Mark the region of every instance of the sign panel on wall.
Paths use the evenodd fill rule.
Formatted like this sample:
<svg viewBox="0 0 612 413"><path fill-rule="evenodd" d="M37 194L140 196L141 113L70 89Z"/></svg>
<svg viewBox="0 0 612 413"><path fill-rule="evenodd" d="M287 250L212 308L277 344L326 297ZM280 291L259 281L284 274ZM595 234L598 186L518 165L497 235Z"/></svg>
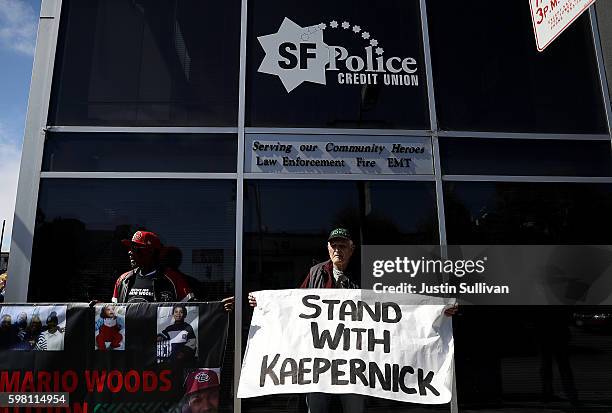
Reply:
<svg viewBox="0 0 612 413"><path fill-rule="evenodd" d="M549 45L594 2L596 0L530 0L531 13L536 41L537 49L542 51Z"/></svg>
<svg viewBox="0 0 612 413"><path fill-rule="evenodd" d="M433 174L432 148L430 138L424 137L389 136L315 135L251 134L246 134L245 172L288 174L352 174L429 175Z"/></svg>

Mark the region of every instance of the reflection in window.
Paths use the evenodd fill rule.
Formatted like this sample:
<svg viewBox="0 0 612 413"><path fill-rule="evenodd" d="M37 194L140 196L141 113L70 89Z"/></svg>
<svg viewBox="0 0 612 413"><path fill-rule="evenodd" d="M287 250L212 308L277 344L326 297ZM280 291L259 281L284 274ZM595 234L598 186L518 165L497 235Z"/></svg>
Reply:
<svg viewBox="0 0 612 413"><path fill-rule="evenodd" d="M358 247L365 244L438 244L438 233L434 185L427 182L399 182L301 181L297 186L294 182L278 181L251 181L246 185L244 230L246 269L245 280L258 288L294 288L301 282L310 266L328 259L326 245L327 237L330 230L336 227L346 227L352 234Z"/></svg>
<svg viewBox="0 0 612 413"><path fill-rule="evenodd" d="M612 242L612 218L607 212L612 205L612 186L608 184L534 183L502 183L446 182L444 194L448 244L511 244L598 244L607 245Z"/></svg>
<svg viewBox="0 0 612 413"><path fill-rule="evenodd" d="M537 52L529 9L521 2L495 2L463 1L459 2L427 1L427 5L438 119L441 128L447 130L482 130L512 132L607 133L595 55L587 12L577 20L543 52Z"/></svg>
<svg viewBox="0 0 612 413"><path fill-rule="evenodd" d="M612 398L608 381L598 373L612 360L612 349L609 338L612 331L611 307L515 306L464 306L454 320L456 374L460 408L490 408L521 412L542 411L554 404L558 409L574 411L591 411L590 407ZM612 219L607 212L612 205L612 186L608 184L448 182L444 185L448 244L611 244ZM582 286L569 284L575 293Z"/></svg>
<svg viewBox="0 0 612 413"><path fill-rule="evenodd" d="M326 244L329 231L335 227L342 226L350 230L357 245L356 253L351 260L349 270L354 274L359 272L359 246L366 244L439 244L436 207L435 188L432 182L405 182L309 181L281 181L264 180L245 182L243 278L246 292L265 289L297 288L304 278L310 266L328 259ZM254 412L265 407L265 411L300 411L304 403L304 395L266 397L243 400L243 411ZM368 400L368 406L376 411L387 411L391 407L399 412L409 411L407 405L380 399ZM243 324L243 344L246 344L251 311L246 309ZM448 406L441 406L440 411L448 412Z"/></svg>
<svg viewBox="0 0 612 413"><path fill-rule="evenodd" d="M136 230L142 229L156 232L164 243L163 258L168 266L175 268L193 278L203 299L217 299L233 294L235 250L235 183L226 181L154 180L80 180L47 179L41 183L28 298L32 301L58 302L69 301L110 300L115 279L130 268L127 252L119 240L129 239ZM51 262L54 276L49 275Z"/></svg>
<svg viewBox="0 0 612 413"><path fill-rule="evenodd" d="M85 171L160 172L236 172L237 135L229 134L152 134L130 133L49 133L46 140L42 167L44 171Z"/></svg>
<svg viewBox="0 0 612 413"><path fill-rule="evenodd" d="M200 300L217 300L234 294L235 242L235 181L149 180L114 179L106 180L68 179L46 179L41 182L28 295L29 302L87 302L93 299L109 302L116 277L130 269L127 252L120 241L129 238L138 229L150 230L158 233L164 245L162 252L163 264L186 274ZM233 412L233 388L234 328L230 322L227 346L223 361L220 400L220 412Z"/></svg>
<svg viewBox="0 0 612 413"><path fill-rule="evenodd" d="M493 139L445 137L440 139L440 153L442 170L443 174L460 175L506 175L523 176L527 175L554 176L612 176L612 152L609 140L596 141L580 140L518 139Z"/></svg>
<svg viewBox="0 0 612 413"><path fill-rule="evenodd" d="M50 123L62 125L120 125L235 126L237 114L240 2L234 1L212 3L190 0L150 1L95 0L86 2L63 1L61 33L58 42L58 55L54 79Z"/></svg>
<svg viewBox="0 0 612 413"><path fill-rule="evenodd" d="M268 127L392 128L428 130L430 128L419 7L418 0L388 0L376 3L376 8L369 0L340 0L334 1L312 0L306 8L301 3L278 0L249 2L249 27L247 69L247 126ZM277 33L286 18L309 30L322 26L322 38L326 45L344 48L336 49L337 61L327 64L327 71L321 61L329 58L328 48L322 44L319 53L311 52L314 57L298 62L297 57L283 61L287 68L283 69L277 64L278 44L270 45L266 51L260 42L260 37ZM292 81L300 78L300 84L296 86Z"/></svg>

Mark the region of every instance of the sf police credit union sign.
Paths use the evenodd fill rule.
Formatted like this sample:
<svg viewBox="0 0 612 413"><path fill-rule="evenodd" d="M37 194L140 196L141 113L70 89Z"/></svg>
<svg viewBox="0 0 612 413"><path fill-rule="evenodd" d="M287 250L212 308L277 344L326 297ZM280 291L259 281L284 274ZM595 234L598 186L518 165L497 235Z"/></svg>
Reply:
<svg viewBox="0 0 612 413"><path fill-rule="evenodd" d="M331 79L341 85L381 85L397 87L413 87L419 85L418 63L414 57L385 56L384 47L366 27L340 20L335 20L304 27L285 17L276 33L261 36L257 38L266 53L257 72L278 76L288 93L305 82L327 85L327 72L333 72ZM341 31L352 33L354 41L350 45L331 45L326 42L326 37L333 38L333 33Z"/></svg>

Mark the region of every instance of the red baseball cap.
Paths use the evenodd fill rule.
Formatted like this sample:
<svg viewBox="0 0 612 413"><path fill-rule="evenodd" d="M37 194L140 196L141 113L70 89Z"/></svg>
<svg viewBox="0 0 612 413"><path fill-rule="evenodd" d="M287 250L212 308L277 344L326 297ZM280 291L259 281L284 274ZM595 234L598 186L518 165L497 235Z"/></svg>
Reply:
<svg viewBox="0 0 612 413"><path fill-rule="evenodd" d="M186 395L202 390L219 386L219 378L218 374L214 370L205 368L199 368L189 373L185 381L185 395Z"/></svg>
<svg viewBox="0 0 612 413"><path fill-rule="evenodd" d="M141 247L147 247L155 249L161 249L161 242L157 234L152 232L144 231L136 231L131 240L125 239L121 241L123 245L129 248L133 246L133 245Z"/></svg>

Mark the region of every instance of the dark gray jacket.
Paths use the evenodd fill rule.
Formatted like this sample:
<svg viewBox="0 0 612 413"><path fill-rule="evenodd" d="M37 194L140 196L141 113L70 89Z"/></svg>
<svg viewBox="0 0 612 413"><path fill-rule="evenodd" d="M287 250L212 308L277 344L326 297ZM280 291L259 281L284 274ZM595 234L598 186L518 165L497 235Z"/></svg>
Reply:
<svg viewBox="0 0 612 413"><path fill-rule="evenodd" d="M343 288L358 289L359 285L351 279L350 275L344 273L348 278L344 281L344 285L337 283L333 276L333 264L331 260L327 260L327 261L317 264L310 268L309 273L300 286L300 288Z"/></svg>

